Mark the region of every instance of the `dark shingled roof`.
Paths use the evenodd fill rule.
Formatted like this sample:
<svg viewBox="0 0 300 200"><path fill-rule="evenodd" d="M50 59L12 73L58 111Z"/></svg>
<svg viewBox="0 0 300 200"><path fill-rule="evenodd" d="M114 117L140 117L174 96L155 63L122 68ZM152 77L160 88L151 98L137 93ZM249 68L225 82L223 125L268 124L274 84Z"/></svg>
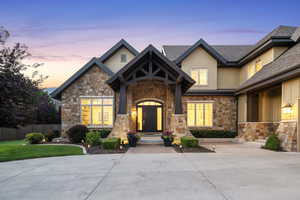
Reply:
<svg viewBox="0 0 300 200"><path fill-rule="evenodd" d="M300 69L300 43L297 43L297 44L293 46L272 62L266 65L258 72L249 79L243 83L241 85L238 89L238 91L242 90L261 82L275 76L293 69L298 66Z"/></svg>
<svg viewBox="0 0 300 200"><path fill-rule="evenodd" d="M256 49L263 44L271 39L277 38L284 39L290 39L295 31L296 31L297 27L287 26L278 26L278 27L268 34L262 39L255 44L253 45L209 45L213 48L222 56L229 62L237 62L248 55L248 54ZM191 47L192 46L186 45L163 45L163 47L166 57L173 61L175 60Z"/></svg>
<svg viewBox="0 0 300 200"><path fill-rule="evenodd" d="M244 56L252 49L253 45L211 45L214 49L228 61L231 62L237 61L242 57ZM175 60L187 50L192 46L182 45L164 45L163 47L166 57L167 57L171 60Z"/></svg>

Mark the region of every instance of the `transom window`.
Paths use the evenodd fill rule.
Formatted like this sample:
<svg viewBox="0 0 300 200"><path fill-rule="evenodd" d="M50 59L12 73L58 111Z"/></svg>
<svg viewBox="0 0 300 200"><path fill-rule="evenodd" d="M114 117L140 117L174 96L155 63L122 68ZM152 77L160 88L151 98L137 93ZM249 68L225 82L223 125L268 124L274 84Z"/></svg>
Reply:
<svg viewBox="0 0 300 200"><path fill-rule="evenodd" d="M188 126L193 127L209 127L213 126L213 103L211 102L188 102L187 107L187 120Z"/></svg>
<svg viewBox="0 0 300 200"><path fill-rule="evenodd" d="M121 61L122 63L127 62L127 55L125 54L121 54Z"/></svg>
<svg viewBox="0 0 300 200"><path fill-rule="evenodd" d="M95 97L81 97L80 101L81 103L81 123L84 125L91 127L112 127L113 123L113 97L107 97L97 96Z"/></svg>
<svg viewBox="0 0 300 200"><path fill-rule="evenodd" d="M195 85L202 86L208 85L208 69L204 68L196 68L191 70L191 76L195 81L196 82Z"/></svg>

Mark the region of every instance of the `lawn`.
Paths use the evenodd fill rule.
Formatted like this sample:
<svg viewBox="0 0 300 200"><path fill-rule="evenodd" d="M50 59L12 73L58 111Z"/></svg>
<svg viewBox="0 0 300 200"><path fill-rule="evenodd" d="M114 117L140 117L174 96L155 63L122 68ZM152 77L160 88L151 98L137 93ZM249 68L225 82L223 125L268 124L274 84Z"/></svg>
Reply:
<svg viewBox="0 0 300 200"><path fill-rule="evenodd" d="M82 149L79 147L72 146L54 145L32 145L28 144L23 140L18 140L14 141L10 141L0 142L0 162L6 161L19 160L33 158L50 157L57 156L78 155L83 155Z"/></svg>

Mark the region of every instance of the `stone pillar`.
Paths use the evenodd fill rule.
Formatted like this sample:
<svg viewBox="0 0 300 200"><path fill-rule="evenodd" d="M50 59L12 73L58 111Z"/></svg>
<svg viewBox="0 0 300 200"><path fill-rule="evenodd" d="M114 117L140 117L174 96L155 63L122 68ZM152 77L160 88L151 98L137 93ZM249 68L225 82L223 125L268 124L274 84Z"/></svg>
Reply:
<svg viewBox="0 0 300 200"><path fill-rule="evenodd" d="M191 134L187 126L186 118L184 114L172 114L171 118L170 127L171 131L173 131L173 133L176 137L180 137L184 136L191 135Z"/></svg>
<svg viewBox="0 0 300 200"><path fill-rule="evenodd" d="M130 125L129 122L130 118L129 114L117 114L114 124L113 128L109 136L110 137L114 137L127 138L127 133L128 133L130 129Z"/></svg>

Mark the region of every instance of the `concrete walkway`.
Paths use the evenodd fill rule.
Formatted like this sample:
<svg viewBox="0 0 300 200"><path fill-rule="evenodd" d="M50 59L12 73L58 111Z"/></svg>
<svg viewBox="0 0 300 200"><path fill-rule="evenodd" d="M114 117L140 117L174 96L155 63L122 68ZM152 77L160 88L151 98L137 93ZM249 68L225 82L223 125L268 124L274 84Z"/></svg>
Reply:
<svg viewBox="0 0 300 200"><path fill-rule="evenodd" d="M222 144L216 146L217 153L192 153L188 154L168 153L130 153L119 155L92 155L46 158L0 163L0 200L30 199L37 200L58 200L63 199L80 200L114 200L118 199L145 200L172 200L232 200L280 200L284 199L295 200L300 200L300 153L277 153L260 149L254 144Z"/></svg>

